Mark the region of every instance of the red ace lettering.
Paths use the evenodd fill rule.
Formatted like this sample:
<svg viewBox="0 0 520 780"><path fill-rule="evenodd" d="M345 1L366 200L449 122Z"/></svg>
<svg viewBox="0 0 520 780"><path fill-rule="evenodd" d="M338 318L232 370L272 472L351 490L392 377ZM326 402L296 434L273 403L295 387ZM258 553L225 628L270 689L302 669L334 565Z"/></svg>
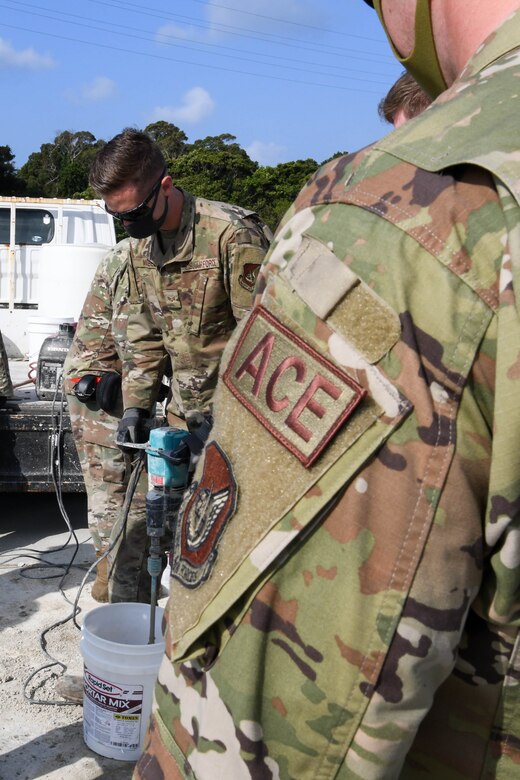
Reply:
<svg viewBox="0 0 520 780"><path fill-rule="evenodd" d="M307 467L311 465L366 393L352 378L318 353L307 343L288 331L285 326L262 307L258 307L251 316L224 374L224 383L249 411L286 447Z"/></svg>

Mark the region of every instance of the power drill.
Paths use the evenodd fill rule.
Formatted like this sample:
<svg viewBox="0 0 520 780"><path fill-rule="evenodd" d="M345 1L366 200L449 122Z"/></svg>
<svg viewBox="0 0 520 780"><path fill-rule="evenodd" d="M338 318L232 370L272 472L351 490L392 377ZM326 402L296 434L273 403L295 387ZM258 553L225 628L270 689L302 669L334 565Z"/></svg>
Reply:
<svg viewBox="0 0 520 780"><path fill-rule="evenodd" d="M146 511L147 533L150 538L149 556L147 562L147 569L151 579L151 606L149 644L153 644L155 639L155 610L157 602L158 586L162 565L161 538L175 520L182 501L183 494L189 482L190 449L187 445L188 431L172 427L151 428L147 449L147 468L151 487L146 496Z"/></svg>

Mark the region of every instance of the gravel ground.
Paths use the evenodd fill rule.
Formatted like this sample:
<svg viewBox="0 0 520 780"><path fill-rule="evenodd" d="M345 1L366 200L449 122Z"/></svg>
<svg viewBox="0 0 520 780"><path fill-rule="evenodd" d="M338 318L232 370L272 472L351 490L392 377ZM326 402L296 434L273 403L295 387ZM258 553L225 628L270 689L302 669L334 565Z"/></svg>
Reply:
<svg viewBox="0 0 520 780"><path fill-rule="evenodd" d="M89 749L83 741L82 706L76 705L32 704L24 695L24 685L30 674L49 661L41 646L41 633L55 622L63 620L71 614L72 608L59 590L62 570L55 568L28 568L36 562L30 555L42 561L67 564L75 551L72 541L61 552L48 552L67 543L68 535L53 495L0 494L0 695L2 715L0 749L0 780L93 780L98 777L113 780L130 780L133 767L132 763L102 757ZM86 525L85 501L82 495L65 496L65 502L79 541L78 552L72 568L63 585L65 595L73 603L86 570L95 557ZM70 620L47 634L47 650L55 658L67 666L67 673L82 674L82 660L79 649L80 632ZM30 698L52 702L59 701L54 689L59 666L39 672L25 689ZM91 575L79 601L82 612L76 620L81 624L85 612L100 605L91 598L90 590L93 579Z"/></svg>

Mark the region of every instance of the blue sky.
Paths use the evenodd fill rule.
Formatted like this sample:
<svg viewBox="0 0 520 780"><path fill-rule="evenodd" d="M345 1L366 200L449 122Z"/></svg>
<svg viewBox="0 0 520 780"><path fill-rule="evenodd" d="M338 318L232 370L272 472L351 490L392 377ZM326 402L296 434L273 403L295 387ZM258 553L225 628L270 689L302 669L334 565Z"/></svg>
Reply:
<svg viewBox="0 0 520 780"><path fill-rule="evenodd" d="M354 151L390 130L377 116L377 105L401 72L373 11L360 0L151 0L35 0L0 0L0 93L3 110L0 128L0 145L10 145L19 168L29 155L64 130L90 132L106 141L126 126L144 127L151 122L165 119L185 130L189 140L231 132L254 159L264 166L311 156L320 162L338 151Z"/></svg>

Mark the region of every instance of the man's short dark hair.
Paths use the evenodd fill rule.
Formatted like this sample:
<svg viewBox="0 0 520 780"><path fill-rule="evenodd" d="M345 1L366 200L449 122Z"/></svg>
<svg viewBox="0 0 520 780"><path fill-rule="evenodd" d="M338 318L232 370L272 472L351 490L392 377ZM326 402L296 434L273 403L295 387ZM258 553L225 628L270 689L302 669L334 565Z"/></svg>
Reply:
<svg viewBox="0 0 520 780"><path fill-rule="evenodd" d="M132 128L126 128L103 146L94 158L89 175L89 183L98 196L103 197L126 184L139 182L146 184L157 178L166 166L164 155L159 147L152 138L145 133Z"/></svg>
<svg viewBox="0 0 520 780"><path fill-rule="evenodd" d="M393 125L396 115L401 110L407 119L411 119L418 115L428 107L433 102L431 98L408 72L404 72L390 89L385 98L380 101L378 108L379 117Z"/></svg>

